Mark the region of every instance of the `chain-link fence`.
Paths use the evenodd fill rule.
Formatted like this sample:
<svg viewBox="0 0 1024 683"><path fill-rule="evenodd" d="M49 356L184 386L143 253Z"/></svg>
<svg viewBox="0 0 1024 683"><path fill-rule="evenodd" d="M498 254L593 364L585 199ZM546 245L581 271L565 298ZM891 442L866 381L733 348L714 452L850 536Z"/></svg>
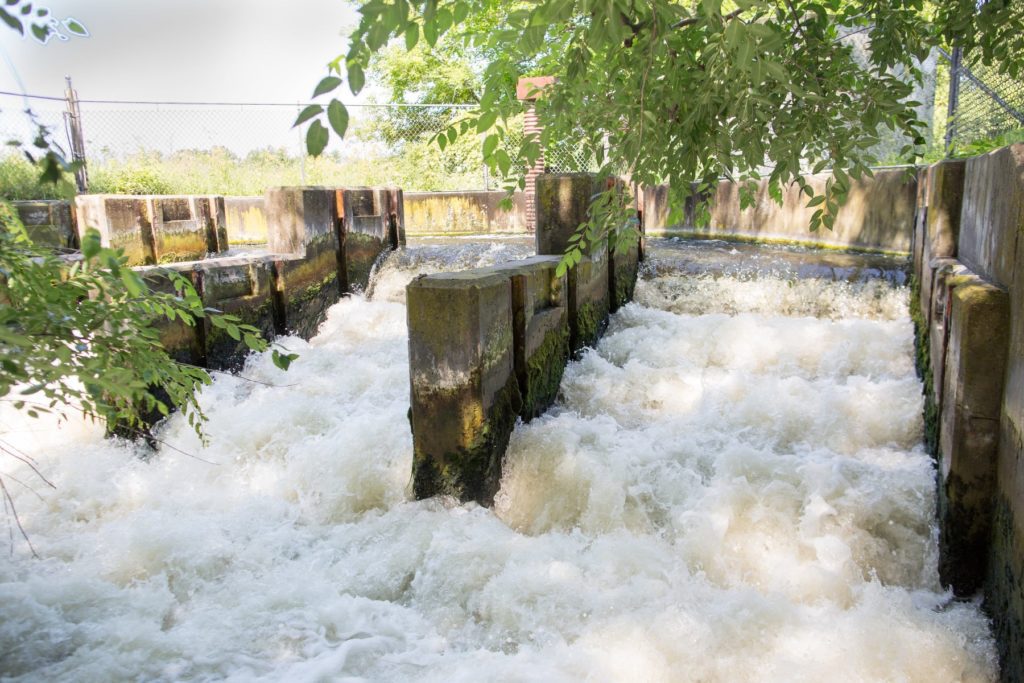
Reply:
<svg viewBox="0 0 1024 683"><path fill-rule="evenodd" d="M955 50L951 52L941 51L935 125L940 132L946 154L968 154L991 145L1014 141L1010 137L1024 139L1024 82L999 72L997 66L984 64L976 57Z"/></svg>
<svg viewBox="0 0 1024 683"><path fill-rule="evenodd" d="M377 185L392 184L411 190L468 190L501 188L501 180L493 177L481 158L481 137L475 134L461 136L442 150L434 140L437 134L473 109L473 105L350 105L349 134L342 140L333 135L325 153L316 159L306 156L304 129L291 127L303 104L260 104L121 102L78 99L80 121L92 192L215 192L227 194L261 194L266 186L294 184ZM38 121L52 130L54 139L64 145L69 140L65 98L0 94L0 141L34 139L36 127L24 111L31 109ZM556 145L545 151L547 168L560 172L587 170L590 166L571 145ZM504 146L515 147L522 141L521 121L513 121Z"/></svg>

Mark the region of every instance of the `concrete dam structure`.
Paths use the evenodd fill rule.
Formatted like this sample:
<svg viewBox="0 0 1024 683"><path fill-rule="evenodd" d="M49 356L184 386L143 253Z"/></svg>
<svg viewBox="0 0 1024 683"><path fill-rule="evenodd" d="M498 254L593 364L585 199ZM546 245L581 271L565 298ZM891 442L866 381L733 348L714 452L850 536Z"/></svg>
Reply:
<svg viewBox="0 0 1024 683"><path fill-rule="evenodd" d="M999 280L999 239L1019 233L1020 150L967 162L959 202L945 195L944 168L908 177L902 190L884 195L910 217L894 236L861 241L865 250L911 252L911 257L735 242L651 236L621 257L598 248L564 278L554 274L560 240L585 217L586 176L540 178L537 234L529 239L430 239L382 249L362 287L333 303L310 284L298 298L323 322L274 330L299 358L285 374L264 353L247 356L239 376L218 376L201 397L211 441L205 448L178 415L159 426L158 437L187 454L108 439L93 424L49 425L0 406L7 439L53 479L57 489L15 493L18 510L44 561L34 561L22 546L0 565L2 676L15 680L436 680L787 681L1012 681L1021 678L1014 636L1019 620L1020 505L1013 426L1015 281ZM302 213L289 242L315 256L316 231ZM997 409L986 383L1005 369ZM475 468L456 475L458 448ZM960 586L950 567L967 570L974 583ZM326 276L342 278L336 249ZM1006 339L1004 366L993 350ZM1005 336L996 323L1008 311Z"/></svg>

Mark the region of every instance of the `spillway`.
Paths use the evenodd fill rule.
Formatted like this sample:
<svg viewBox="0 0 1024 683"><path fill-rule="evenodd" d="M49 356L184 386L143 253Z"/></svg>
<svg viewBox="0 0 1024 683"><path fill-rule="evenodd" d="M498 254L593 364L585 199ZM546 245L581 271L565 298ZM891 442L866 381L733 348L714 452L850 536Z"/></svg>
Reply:
<svg viewBox="0 0 1024 683"><path fill-rule="evenodd" d="M601 343L567 368L556 407L514 432L494 511L444 500L409 501L411 444L404 285L418 273L485 265L528 255L529 245L508 239L493 244L423 242L388 258L366 293L335 304L316 338L281 340L300 357L286 374L273 366L268 354L251 356L240 378L220 375L202 396L211 444L205 449L178 416L166 421L157 436L169 446L152 455L144 446L105 440L98 426L35 421L0 407L0 439L32 458L57 489L48 489L12 457L0 464L39 560L15 534L0 564L0 677L11 680L564 681L991 681L998 675L989 624L975 602L954 601L937 580L934 463L922 447L921 388L913 367L913 337L901 268L886 260L712 243L653 241L635 301L615 314Z"/></svg>

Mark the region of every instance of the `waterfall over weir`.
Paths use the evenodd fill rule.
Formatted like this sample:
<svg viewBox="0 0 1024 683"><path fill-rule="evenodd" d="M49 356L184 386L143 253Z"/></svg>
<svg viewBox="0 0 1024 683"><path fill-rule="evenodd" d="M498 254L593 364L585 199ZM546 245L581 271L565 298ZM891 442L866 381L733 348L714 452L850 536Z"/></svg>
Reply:
<svg viewBox="0 0 1024 683"><path fill-rule="evenodd" d="M264 355L249 358L242 379L221 375L203 394L211 446L203 449L182 419L172 416L158 437L175 448L144 459L142 446L108 441L94 425L53 425L2 409L0 438L31 456L57 489L49 489L10 457L1 469L38 493L7 482L40 560L15 536L12 555L0 559L0 678L13 680L562 681L990 681L996 677L995 653L985 618L976 604L954 601L939 585L936 569L934 465L922 448L921 389L913 368L912 331L901 269L888 259L653 240L635 301L614 315L603 341L567 368L557 406L514 432L495 509L407 499L411 460L404 285L419 272L460 269L525 256L532 250L522 242L422 242L389 257L375 276L367 297L351 296L333 307L317 338L282 340L300 359L284 374Z"/></svg>

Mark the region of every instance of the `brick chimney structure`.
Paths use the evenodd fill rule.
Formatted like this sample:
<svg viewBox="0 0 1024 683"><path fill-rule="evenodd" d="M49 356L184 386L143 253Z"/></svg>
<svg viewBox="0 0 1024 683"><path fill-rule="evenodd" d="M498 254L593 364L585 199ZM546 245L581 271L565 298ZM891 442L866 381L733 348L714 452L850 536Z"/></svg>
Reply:
<svg viewBox="0 0 1024 683"><path fill-rule="evenodd" d="M529 136L534 134L539 136L543 129L538 120L534 103L542 94L543 90L551 85L554 81L554 77L526 77L518 79L517 88L517 98L521 101L528 103L524 118L524 135ZM531 231L536 231L536 177L545 172L545 160L542 148L539 156L533 166L526 174L525 196L526 200L526 223Z"/></svg>

